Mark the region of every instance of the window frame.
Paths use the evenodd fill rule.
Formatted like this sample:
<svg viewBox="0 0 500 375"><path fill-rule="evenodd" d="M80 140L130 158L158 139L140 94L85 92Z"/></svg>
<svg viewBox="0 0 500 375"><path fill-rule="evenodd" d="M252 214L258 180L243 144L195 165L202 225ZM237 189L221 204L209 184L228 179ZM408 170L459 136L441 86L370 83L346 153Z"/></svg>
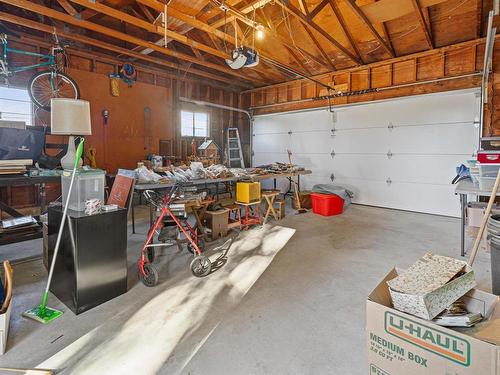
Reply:
<svg viewBox="0 0 500 375"><path fill-rule="evenodd" d="M191 139L194 138L199 139L210 138L211 123L210 122L210 112L208 111L197 111L196 109L192 108L182 108L179 113L179 127L181 138L187 138ZM207 122L206 135L200 136L193 135L195 134L195 115L196 113L205 114L207 117ZM183 135L182 132L182 112L188 112L193 114L192 134L190 135Z"/></svg>

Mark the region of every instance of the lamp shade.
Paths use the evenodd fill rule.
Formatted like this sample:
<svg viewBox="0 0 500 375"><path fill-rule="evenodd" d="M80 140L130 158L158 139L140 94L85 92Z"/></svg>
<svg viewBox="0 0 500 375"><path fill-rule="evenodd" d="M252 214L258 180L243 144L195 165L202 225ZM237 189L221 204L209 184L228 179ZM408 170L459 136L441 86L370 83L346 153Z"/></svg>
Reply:
<svg viewBox="0 0 500 375"><path fill-rule="evenodd" d="M68 135L91 135L90 105L88 101L72 99L59 98L51 99L51 134Z"/></svg>

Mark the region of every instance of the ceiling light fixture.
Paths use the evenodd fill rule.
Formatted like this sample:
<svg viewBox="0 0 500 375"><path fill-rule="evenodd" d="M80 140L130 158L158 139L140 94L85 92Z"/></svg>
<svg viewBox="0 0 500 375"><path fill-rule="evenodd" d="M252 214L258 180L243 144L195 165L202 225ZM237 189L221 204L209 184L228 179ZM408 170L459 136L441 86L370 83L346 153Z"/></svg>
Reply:
<svg viewBox="0 0 500 375"><path fill-rule="evenodd" d="M255 36L258 40L262 40L264 37L264 26L261 24L257 24L257 26L255 28Z"/></svg>

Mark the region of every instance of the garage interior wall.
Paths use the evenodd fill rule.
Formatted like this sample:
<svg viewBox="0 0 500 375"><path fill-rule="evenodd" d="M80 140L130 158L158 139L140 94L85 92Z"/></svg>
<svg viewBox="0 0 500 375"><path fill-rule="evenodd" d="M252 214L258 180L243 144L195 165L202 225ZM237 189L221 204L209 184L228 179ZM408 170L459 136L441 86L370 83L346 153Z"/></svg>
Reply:
<svg viewBox="0 0 500 375"><path fill-rule="evenodd" d="M459 217L458 198L454 196L451 182L455 175L455 167L471 157L477 149L479 136L479 90L467 90L440 93L348 106L289 113L258 116L254 122L254 165L268 164L277 161L287 162L287 149L292 152L293 162L313 171L312 175L301 176L302 188L311 189L314 184L331 183L346 187L354 193L353 202L368 205Z"/></svg>

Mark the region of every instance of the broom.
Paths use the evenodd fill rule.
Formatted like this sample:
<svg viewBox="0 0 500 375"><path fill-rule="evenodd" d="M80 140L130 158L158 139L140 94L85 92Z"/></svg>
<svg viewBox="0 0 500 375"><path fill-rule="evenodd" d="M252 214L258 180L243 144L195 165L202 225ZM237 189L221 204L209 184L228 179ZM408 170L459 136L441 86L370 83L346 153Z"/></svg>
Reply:
<svg viewBox="0 0 500 375"><path fill-rule="evenodd" d="M40 305L24 312L23 316L45 324L61 316L63 312L59 310L47 307L48 294L55 266L56 257L59 249L66 218L74 181L79 161L82 155L83 151L84 138L82 138L78 146L73 169L67 198L64 207L61 223L59 229L49 273L47 284Z"/></svg>

